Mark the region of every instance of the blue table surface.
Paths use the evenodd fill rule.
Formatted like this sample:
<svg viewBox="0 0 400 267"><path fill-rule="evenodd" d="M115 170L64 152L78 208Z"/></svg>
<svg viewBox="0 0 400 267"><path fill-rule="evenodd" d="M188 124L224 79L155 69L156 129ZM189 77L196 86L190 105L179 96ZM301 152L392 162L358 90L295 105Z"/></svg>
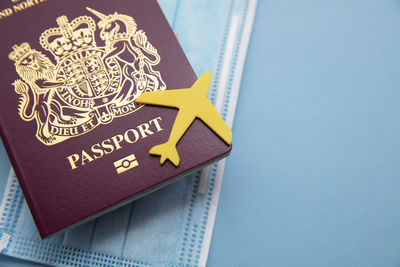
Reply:
<svg viewBox="0 0 400 267"><path fill-rule="evenodd" d="M273 1L259 0L256 18L245 67L234 126L234 149L227 163L207 266L400 266L400 119L400 0L329 0ZM0 266L40 266L6 257L0 255Z"/></svg>

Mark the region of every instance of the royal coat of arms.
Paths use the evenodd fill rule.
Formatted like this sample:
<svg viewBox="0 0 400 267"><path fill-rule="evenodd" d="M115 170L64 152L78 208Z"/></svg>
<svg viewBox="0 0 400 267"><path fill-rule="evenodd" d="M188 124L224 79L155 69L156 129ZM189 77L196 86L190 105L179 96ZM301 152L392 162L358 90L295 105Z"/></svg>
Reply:
<svg viewBox="0 0 400 267"><path fill-rule="evenodd" d="M165 90L166 86L159 71L155 70L161 59L156 49L148 40L145 32L138 29L134 18L126 15L115 13L108 16L92 9L86 8L99 19L97 25L100 31L99 35L102 45L96 44L96 24L94 18L87 16L83 16L76 18L70 22L66 16L57 17L57 23L59 27L46 30L40 37L40 45L53 56L55 63L43 53L31 48L30 44L13 45L13 50L8 57L15 62L16 71L20 77L13 84L16 93L20 95L20 101L18 109L20 117L25 121L35 120L37 125L36 137L45 145L54 145L72 137L78 136L88 132L100 125L109 123L116 117L124 116L136 111L141 107L135 101L138 96L144 92Z"/></svg>

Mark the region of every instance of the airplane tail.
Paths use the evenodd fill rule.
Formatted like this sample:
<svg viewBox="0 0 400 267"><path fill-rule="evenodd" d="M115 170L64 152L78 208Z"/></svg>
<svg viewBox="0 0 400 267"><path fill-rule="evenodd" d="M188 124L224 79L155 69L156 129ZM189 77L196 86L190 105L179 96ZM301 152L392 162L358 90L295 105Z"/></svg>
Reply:
<svg viewBox="0 0 400 267"><path fill-rule="evenodd" d="M150 154L154 155L158 155L161 156L160 163L163 165L167 158L168 159L176 166L180 165L179 164L180 158L176 149L175 145L171 144L168 142L165 143L160 145L155 146L150 150Z"/></svg>

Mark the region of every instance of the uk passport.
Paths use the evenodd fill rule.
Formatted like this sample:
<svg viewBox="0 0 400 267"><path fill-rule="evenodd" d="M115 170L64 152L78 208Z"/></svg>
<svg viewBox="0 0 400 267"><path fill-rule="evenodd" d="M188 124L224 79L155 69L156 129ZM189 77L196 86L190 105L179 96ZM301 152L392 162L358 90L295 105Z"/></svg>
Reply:
<svg viewBox="0 0 400 267"><path fill-rule="evenodd" d="M204 124L199 119L194 121L176 146L181 158L178 167L167 161L161 166L159 157L150 155L149 150L154 146L167 141L178 111L161 107L139 105L136 100L142 93L192 87L196 76L157 2L153 0L19 0L6 0L0 2L0 31L2 40L0 44L0 102L0 130L2 139L41 237L44 238L87 221L149 193L187 174L227 155L231 148Z"/></svg>

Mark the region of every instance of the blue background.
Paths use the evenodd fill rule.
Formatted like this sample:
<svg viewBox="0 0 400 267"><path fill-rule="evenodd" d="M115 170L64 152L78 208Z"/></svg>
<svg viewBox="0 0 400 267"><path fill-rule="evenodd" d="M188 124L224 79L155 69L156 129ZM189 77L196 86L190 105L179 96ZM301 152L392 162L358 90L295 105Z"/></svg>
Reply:
<svg viewBox="0 0 400 267"><path fill-rule="evenodd" d="M207 266L400 266L400 25L400 0L331 0L271 1L259 0L254 27L244 71L234 127L234 149L227 162L218 211ZM8 258L0 255L0 266L39 266Z"/></svg>

